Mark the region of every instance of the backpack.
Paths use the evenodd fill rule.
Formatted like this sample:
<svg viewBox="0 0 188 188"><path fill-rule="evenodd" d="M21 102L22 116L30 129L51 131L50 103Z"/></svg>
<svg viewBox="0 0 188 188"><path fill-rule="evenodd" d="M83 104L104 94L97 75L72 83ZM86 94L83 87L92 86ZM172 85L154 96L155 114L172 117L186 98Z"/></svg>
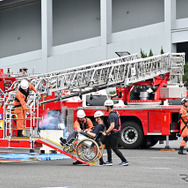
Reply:
<svg viewBox="0 0 188 188"><path fill-rule="evenodd" d="M119 113L116 111L112 111L112 113L115 113L118 117L118 125L119 125L118 129L114 129L111 131L117 132L121 131L121 121Z"/></svg>

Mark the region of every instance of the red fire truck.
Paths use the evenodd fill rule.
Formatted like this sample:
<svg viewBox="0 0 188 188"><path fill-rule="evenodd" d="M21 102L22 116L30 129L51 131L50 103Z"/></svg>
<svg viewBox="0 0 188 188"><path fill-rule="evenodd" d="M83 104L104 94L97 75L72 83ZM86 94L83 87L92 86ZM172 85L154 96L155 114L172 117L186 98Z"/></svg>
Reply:
<svg viewBox="0 0 188 188"><path fill-rule="evenodd" d="M105 118L108 115L103 105L105 100L110 96L98 91L111 87L116 87L116 95L112 98L115 103L114 109L120 113L122 125L120 145L125 148L136 148L140 147L144 148L153 146L160 140L166 140L166 135L171 140L176 140L179 132L178 121L178 115L180 107L180 101L176 106L173 102L186 96L186 90L182 83L183 67L185 63L185 55L182 53L169 54L171 53L142 59L136 54L130 55L88 65L61 71L38 75L34 75L25 77L34 85L41 94L41 100L37 99L32 93L29 100L32 110L36 111L37 117L32 120L28 119L26 125L26 129L34 131L34 129L47 129L50 127L54 129L58 128L57 124L64 123L69 133L73 130L73 124L76 119L76 111L81 108L86 112L87 117L90 117L94 121L93 117L96 110L101 110L105 112ZM2 99L3 103L0 109L1 118L0 141L0 147L29 147L27 148L41 147L35 142L30 131L29 141L25 146L21 138L15 138L17 129L11 129L16 120L12 116L14 113L13 108L11 113L7 112L10 107L11 101L22 78L11 78L3 76L0 81L1 85L9 79L13 79L9 92L5 92L5 89L1 88L6 94L2 93ZM9 139L7 142L7 136Z"/></svg>

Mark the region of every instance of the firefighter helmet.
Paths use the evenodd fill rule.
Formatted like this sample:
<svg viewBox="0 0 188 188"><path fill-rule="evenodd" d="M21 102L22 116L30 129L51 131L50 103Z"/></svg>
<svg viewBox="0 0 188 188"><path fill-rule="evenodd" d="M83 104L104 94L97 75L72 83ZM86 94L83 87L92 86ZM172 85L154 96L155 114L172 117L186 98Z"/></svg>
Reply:
<svg viewBox="0 0 188 188"><path fill-rule="evenodd" d="M94 115L94 118L100 117L105 115L104 114L103 112L99 110L100 111L96 111Z"/></svg>
<svg viewBox="0 0 188 188"><path fill-rule="evenodd" d="M29 82L27 80L23 79L20 84L22 89L25 89L23 90L28 89L29 85Z"/></svg>
<svg viewBox="0 0 188 188"><path fill-rule="evenodd" d="M104 102L104 106L114 106L114 102L111 100L109 99Z"/></svg>
<svg viewBox="0 0 188 188"><path fill-rule="evenodd" d="M188 102L188 98L184 98L181 100L181 104L185 104L183 103Z"/></svg>
<svg viewBox="0 0 188 188"><path fill-rule="evenodd" d="M80 118L84 118L86 115L84 111L85 110L78 110L77 113L77 117Z"/></svg>

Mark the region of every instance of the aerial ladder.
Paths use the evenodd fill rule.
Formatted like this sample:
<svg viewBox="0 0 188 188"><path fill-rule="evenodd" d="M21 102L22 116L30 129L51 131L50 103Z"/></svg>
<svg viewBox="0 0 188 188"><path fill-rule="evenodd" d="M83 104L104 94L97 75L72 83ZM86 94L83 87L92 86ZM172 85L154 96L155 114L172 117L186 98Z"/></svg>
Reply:
<svg viewBox="0 0 188 188"><path fill-rule="evenodd" d="M53 100L60 100L74 96L78 96L89 92L106 88L119 85L126 86L139 82L150 79L152 79L157 76L163 74L170 72L170 77L179 76L180 83L182 84L183 69L185 62L185 57L184 53L169 53L145 58L139 58L137 54L121 57L100 62L84 66L69 69L61 71L59 71L27 77L25 78L30 81L41 94L47 94L54 92L56 93L57 99ZM18 86L21 79L17 79L12 85L10 89L14 91ZM75 94L70 94L65 96L63 92L65 90L69 90ZM45 101L40 103L42 104L51 101Z"/></svg>
<svg viewBox="0 0 188 188"><path fill-rule="evenodd" d="M67 98L78 96L110 87L113 87L118 85L125 87L133 84L139 82L146 80L155 78L157 76L165 74L170 73L170 79L173 80L173 77L178 76L179 78L180 84L182 84L183 69L185 62L185 53L168 53L160 55L145 58L141 58L136 54L120 57L95 63L65 70L42 74L25 77L37 90L41 95L48 95L54 91L56 98L48 100L41 101L39 97L35 95L32 91L28 99L27 105L31 111L36 111L36 116L29 116L30 125L29 132L29 139L31 143L31 147L34 147L34 143L38 134L37 129L40 117L38 117L39 113L38 106L45 103L57 101L61 101ZM3 106L4 114L4 132L3 137L8 138L10 143L13 135L12 136L11 124L15 119L13 115L14 112L13 103L17 90L18 90L21 79L18 78L12 85L9 90L4 96L4 102ZM50 142L38 141L39 142L50 146ZM64 93L65 89L66 90L72 91L68 94ZM61 146L57 146L57 150L61 151ZM55 148L54 143L52 147ZM10 148L10 144L8 145Z"/></svg>
<svg viewBox="0 0 188 188"><path fill-rule="evenodd" d="M185 57L183 53L181 54L174 53L172 54L166 54L145 58L138 58L138 55L131 55L118 58L97 63L95 63L93 67L92 65L79 68L71 69L70 70L54 74L54 73L48 75L43 77L40 76L35 78L31 81L38 89L41 94L46 94L50 93L55 92L57 97L54 99L40 102L40 104L50 102L57 101L76 96L81 96L82 94L86 94L95 91L119 85L125 87L145 80L152 79L159 75L170 73L170 79L172 83L173 77L177 77L182 85L182 76L184 72ZM67 95L63 93L64 90L68 90L72 93Z"/></svg>

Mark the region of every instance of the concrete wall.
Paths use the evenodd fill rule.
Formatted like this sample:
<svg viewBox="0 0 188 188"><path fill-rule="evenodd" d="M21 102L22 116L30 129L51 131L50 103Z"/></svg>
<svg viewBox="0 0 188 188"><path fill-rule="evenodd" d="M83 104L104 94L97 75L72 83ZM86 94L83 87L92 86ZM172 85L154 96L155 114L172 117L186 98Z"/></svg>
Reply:
<svg viewBox="0 0 188 188"><path fill-rule="evenodd" d="M176 18L178 19L183 18L187 18L188 16L188 1L186 0L176 0L177 7L176 8L177 13Z"/></svg>
<svg viewBox="0 0 188 188"><path fill-rule="evenodd" d="M100 45L100 37L95 38L91 41L87 40L83 42L78 42L79 44L76 51L68 51L68 49L72 49L74 45L69 44L69 46L65 45L58 46L53 48L53 56L49 58L48 65L48 70L55 70L73 67L74 65L77 66L85 64L112 58L117 57L115 52L120 51L128 51L133 54L134 53L139 53L141 48L148 54L151 48L154 54L160 54L160 50L165 44L164 27L164 23L160 23L149 26L141 27L138 29L131 29L127 31L124 31L112 34L112 43L107 44L106 48ZM81 46L88 46L88 49L81 48ZM64 55L59 53L65 51L67 52ZM89 46L92 42L93 46Z"/></svg>
<svg viewBox="0 0 188 188"><path fill-rule="evenodd" d="M126 31L119 32L112 35L112 43L108 45L108 57L112 57L114 53L114 51L128 51L133 54L134 53L139 53L140 56L140 50L142 49L145 53L149 54L150 49L152 49L153 53L157 55L158 53L159 55L162 46L165 52L165 34L164 36L165 28L163 21L162 23L159 23L147 26L141 27L135 29L131 29Z"/></svg>
<svg viewBox="0 0 188 188"><path fill-rule="evenodd" d="M95 37L100 35L100 1L98 0L65 0L54 0L53 7L53 42L54 46L67 43L81 40L90 38Z"/></svg>
<svg viewBox="0 0 188 188"><path fill-rule="evenodd" d="M159 23L164 21L164 0L136 0L132 1L128 0L113 0L112 11L112 19L113 23L112 24L112 28L113 32L116 32L126 30L143 26L151 24Z"/></svg>
<svg viewBox="0 0 188 188"><path fill-rule="evenodd" d="M31 51L40 49L41 47L41 18L40 3L34 3L36 4L20 7L16 7L18 8L8 10L0 11L0 58L6 57Z"/></svg>
<svg viewBox="0 0 188 188"><path fill-rule="evenodd" d="M128 51L131 53L139 53L142 48L147 54L151 48L154 54L159 54L161 47L165 47L165 41L164 8L164 0L137 0L133 1L123 0L113 0L112 17L112 28L113 32L111 36L111 43L104 45L100 35L100 0L54 0L53 7L54 12L53 15L53 40L52 56L48 57L46 61L42 60L41 45L41 27L40 4L35 4L19 8L4 11L0 11L0 67L3 68L11 67L15 73L20 67L25 66L29 69L30 74L35 67L35 72L44 72L44 66L47 66L47 72L60 69L64 69L110 58L116 57L114 52L119 51ZM183 18L175 21L173 25L172 38L173 43L188 41L188 36L186 28L188 27L188 18ZM177 17L180 17L179 10L180 5L185 17L187 1L177 0ZM185 28L184 30L180 31L181 28ZM168 51L164 48L166 52Z"/></svg>

